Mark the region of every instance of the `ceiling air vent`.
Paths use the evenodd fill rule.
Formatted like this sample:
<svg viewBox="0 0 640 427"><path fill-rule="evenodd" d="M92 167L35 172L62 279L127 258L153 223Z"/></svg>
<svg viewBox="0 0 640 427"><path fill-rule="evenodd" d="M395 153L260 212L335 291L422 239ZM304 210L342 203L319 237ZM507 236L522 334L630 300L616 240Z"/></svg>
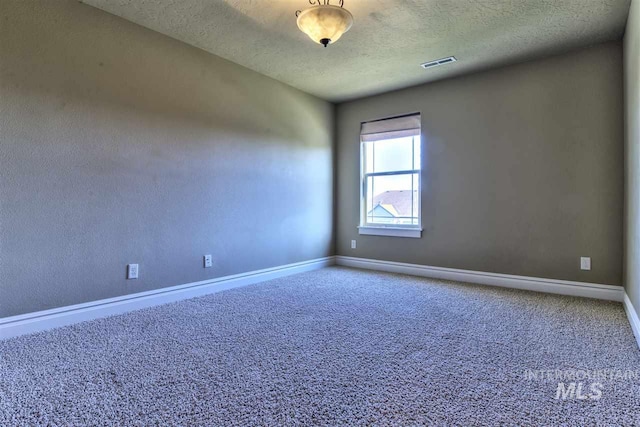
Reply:
<svg viewBox="0 0 640 427"><path fill-rule="evenodd" d="M444 58L428 62L421 64L421 66L425 69L431 68L450 63L457 61L455 57L451 56L451 57Z"/></svg>

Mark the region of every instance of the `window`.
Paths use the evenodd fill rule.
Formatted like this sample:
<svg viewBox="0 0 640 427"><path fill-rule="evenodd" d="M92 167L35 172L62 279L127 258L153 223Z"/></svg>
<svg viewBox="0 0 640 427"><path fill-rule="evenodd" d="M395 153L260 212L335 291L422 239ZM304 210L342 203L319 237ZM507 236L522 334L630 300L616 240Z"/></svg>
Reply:
<svg viewBox="0 0 640 427"><path fill-rule="evenodd" d="M420 190L421 184L421 155L420 114L414 114L395 118L363 123L361 127L361 218L359 230L360 234L421 238Z"/></svg>

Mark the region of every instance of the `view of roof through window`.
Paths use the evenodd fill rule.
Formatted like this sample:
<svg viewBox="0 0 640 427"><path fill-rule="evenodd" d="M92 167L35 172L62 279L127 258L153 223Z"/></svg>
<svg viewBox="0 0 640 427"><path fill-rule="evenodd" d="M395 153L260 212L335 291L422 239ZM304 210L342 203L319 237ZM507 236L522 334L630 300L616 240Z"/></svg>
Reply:
<svg viewBox="0 0 640 427"><path fill-rule="evenodd" d="M419 225L419 196L420 156L420 136L394 139L364 142L364 161L366 211L366 222L373 224Z"/></svg>

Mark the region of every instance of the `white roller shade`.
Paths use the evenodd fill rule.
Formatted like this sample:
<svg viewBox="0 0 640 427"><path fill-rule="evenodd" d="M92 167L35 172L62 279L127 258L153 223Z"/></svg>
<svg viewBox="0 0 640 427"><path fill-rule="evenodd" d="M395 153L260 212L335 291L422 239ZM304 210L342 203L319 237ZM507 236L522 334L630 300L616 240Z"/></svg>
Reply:
<svg viewBox="0 0 640 427"><path fill-rule="evenodd" d="M415 114L393 118L362 123L361 126L361 141L370 141L408 137L420 135L421 122L421 118L420 114Z"/></svg>

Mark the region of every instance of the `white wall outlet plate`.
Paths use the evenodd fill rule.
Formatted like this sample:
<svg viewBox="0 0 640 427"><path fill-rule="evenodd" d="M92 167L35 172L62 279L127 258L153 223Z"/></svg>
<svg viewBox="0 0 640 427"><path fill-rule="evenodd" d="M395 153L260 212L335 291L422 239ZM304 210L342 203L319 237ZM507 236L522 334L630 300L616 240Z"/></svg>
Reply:
<svg viewBox="0 0 640 427"><path fill-rule="evenodd" d="M211 268L212 266L212 255L204 255L203 258L204 268Z"/></svg>
<svg viewBox="0 0 640 427"><path fill-rule="evenodd" d="M127 279L131 280L132 279L137 279L138 277L139 272L139 268L138 264L128 264L127 267Z"/></svg>
<svg viewBox="0 0 640 427"><path fill-rule="evenodd" d="M580 260L581 270L587 270L587 271L591 270L591 258L589 257L581 257Z"/></svg>
<svg viewBox="0 0 640 427"><path fill-rule="evenodd" d="M356 240L351 240L351 249L356 249L357 245L357 244Z"/></svg>

